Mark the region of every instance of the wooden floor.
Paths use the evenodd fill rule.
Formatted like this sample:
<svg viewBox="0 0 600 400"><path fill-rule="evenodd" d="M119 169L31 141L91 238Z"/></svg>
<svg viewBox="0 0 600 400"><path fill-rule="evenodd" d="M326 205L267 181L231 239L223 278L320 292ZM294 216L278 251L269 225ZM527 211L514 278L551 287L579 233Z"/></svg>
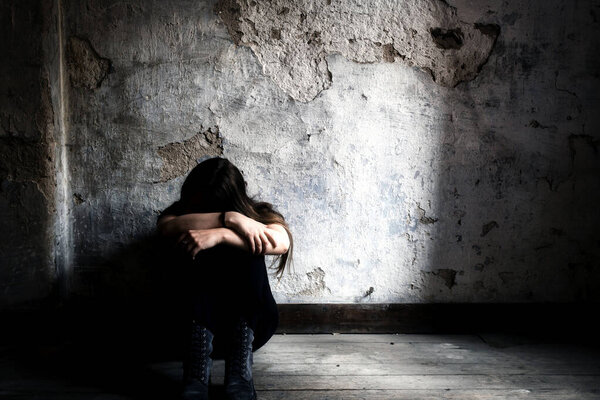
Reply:
<svg viewBox="0 0 600 400"><path fill-rule="evenodd" d="M289 334L274 336L265 346L254 353L254 379L259 399L267 400L382 399L546 399L575 400L600 399L600 350L589 345L545 343L521 337L496 335L323 334ZM23 399L169 399L176 398L182 363L177 360L156 361L139 364L124 362L113 355L96 362L99 354L78 349L76 354L65 351L65 347L39 348L27 354L10 346L2 346L0 356L0 399ZM219 359L214 362L212 399L222 398L224 363Z"/></svg>

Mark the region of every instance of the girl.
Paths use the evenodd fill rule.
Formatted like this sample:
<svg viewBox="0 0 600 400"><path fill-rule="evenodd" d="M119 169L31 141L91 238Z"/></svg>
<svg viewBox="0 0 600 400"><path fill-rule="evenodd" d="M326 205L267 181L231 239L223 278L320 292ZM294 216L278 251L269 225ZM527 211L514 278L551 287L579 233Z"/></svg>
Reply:
<svg viewBox="0 0 600 400"><path fill-rule="evenodd" d="M264 345L274 333L279 321L277 308L268 281L264 255L278 255L279 261L276 273L281 278L292 249L292 235L283 217L269 203L255 201L246 194L246 184L240 171L228 159L216 157L200 162L189 174L182 186L180 199L164 210L158 218L157 227L159 234L170 240L179 253L174 259L183 265L186 276L186 299L189 309L191 335L188 341L186 358L183 363L183 384L182 399L207 399L212 359L225 359L225 392L229 399L256 399L252 375L253 352Z"/></svg>

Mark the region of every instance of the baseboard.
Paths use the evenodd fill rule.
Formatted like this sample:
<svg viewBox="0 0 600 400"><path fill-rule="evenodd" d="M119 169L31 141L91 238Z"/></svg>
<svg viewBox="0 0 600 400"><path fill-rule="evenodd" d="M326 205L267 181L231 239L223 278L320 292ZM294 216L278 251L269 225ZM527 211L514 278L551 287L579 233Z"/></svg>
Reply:
<svg viewBox="0 0 600 400"><path fill-rule="evenodd" d="M588 335L600 331L595 322L600 303L483 303L405 304L278 304L280 319L278 332L287 333L444 333L503 332L512 333L545 332L560 335Z"/></svg>
<svg viewBox="0 0 600 400"><path fill-rule="evenodd" d="M532 334L594 342L600 335L596 322L600 303L536 303L420 304L299 304L285 303L278 304L279 324L276 333L284 334L305 333L423 333L483 333L487 332ZM126 339L132 341L141 340L170 342L179 336L178 328L182 315L163 303L127 305L119 302L109 304L92 302L87 303L81 300L68 307L48 308L39 310L0 312L0 323L3 328L0 333L0 342L14 341L39 340L50 342L59 341L64 337L75 338L93 335L117 341Z"/></svg>

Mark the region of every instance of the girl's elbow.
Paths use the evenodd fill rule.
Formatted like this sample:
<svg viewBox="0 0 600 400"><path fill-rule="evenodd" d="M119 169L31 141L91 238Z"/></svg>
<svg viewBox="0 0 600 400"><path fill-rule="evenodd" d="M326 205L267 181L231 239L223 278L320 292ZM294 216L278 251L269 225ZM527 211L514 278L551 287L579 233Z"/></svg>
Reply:
<svg viewBox="0 0 600 400"><path fill-rule="evenodd" d="M290 243L290 239L285 231L282 232L283 228L278 228L277 224L276 227L271 227L272 229L268 236L272 249L272 253L270 254L281 255L287 253L289 249Z"/></svg>
<svg viewBox="0 0 600 400"><path fill-rule="evenodd" d="M289 246L288 244L284 243L277 242L272 248L270 252L267 254L276 255L282 255L288 252Z"/></svg>
<svg viewBox="0 0 600 400"><path fill-rule="evenodd" d="M278 254L282 255L288 252L289 248L289 242L281 242L283 243L278 243L277 249L279 250Z"/></svg>

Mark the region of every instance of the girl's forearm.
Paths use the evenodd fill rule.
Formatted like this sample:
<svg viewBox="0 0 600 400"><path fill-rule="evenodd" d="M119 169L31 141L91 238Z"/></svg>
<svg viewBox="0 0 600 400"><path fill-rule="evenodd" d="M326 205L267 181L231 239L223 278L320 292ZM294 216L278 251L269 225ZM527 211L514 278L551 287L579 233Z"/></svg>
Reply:
<svg viewBox="0 0 600 400"><path fill-rule="evenodd" d="M227 228L218 228L221 236L221 243L230 245L248 251L250 250L249 246L246 240L236 232L234 230Z"/></svg>
<svg viewBox="0 0 600 400"><path fill-rule="evenodd" d="M265 255L278 255L287 252L289 244L283 238L283 234L287 239L287 235L284 234L273 229L269 229L269 240L266 244ZM224 228L219 228L221 237L221 243L229 244L229 245L243 249L249 252L251 251L249 244L241 235L232 229Z"/></svg>
<svg viewBox="0 0 600 400"><path fill-rule="evenodd" d="M222 221L221 218L221 213L217 212L212 213L192 213L179 216L171 215L166 215L159 221L158 226L159 231L165 236L171 236L183 233L189 230L193 230L210 229L223 227L223 221L227 227L237 231L241 221L249 218L238 212L226 212Z"/></svg>
<svg viewBox="0 0 600 400"><path fill-rule="evenodd" d="M196 213L186 214L179 216L164 216L158 224L158 228L161 234L165 236L172 236L183 233L189 230L212 229L221 227L220 212L215 212L213 213Z"/></svg>

